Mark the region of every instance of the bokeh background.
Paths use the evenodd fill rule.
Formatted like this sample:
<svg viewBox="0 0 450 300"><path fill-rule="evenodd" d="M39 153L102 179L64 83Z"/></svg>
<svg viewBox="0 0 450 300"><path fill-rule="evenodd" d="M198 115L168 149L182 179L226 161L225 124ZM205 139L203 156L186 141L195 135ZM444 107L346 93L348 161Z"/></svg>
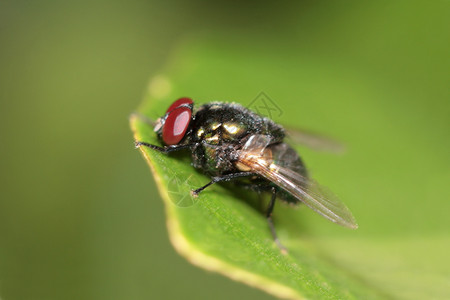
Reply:
<svg viewBox="0 0 450 300"><path fill-rule="evenodd" d="M180 55L180 46L193 36L210 36L227 44L227 36L246 41L248 47L273 49L274 57L281 57L287 47L314 57L308 66L316 78L323 72L328 75L321 85L339 89L333 78L333 70L348 70L373 83L373 94L379 92L380 100L368 108L354 97L354 114L363 108L380 115L380 107L385 107L383 125L370 127L382 144L382 135L398 128L408 137L399 136L399 145L393 150L404 165L416 163L414 182L407 183L386 168L386 175L392 184L381 188L397 195L421 192L427 212L434 215L437 221L416 229L426 234L431 231L449 232L445 227L448 205L442 208L431 199L448 199L445 186L450 178L448 154L449 106L449 5L447 1L436 1L432 3L379 1L372 3L321 1L303 1L291 4L252 2L238 2L110 0L80 1L0 1L0 130L1 134L0 221L0 299L13 299L229 299L235 297L250 299L272 299L267 294L193 267L175 253L167 238L163 204L157 193L148 168L134 147L127 116L139 106L150 79L171 63L171 57ZM322 101L323 105L342 112L338 99L322 99L324 92L318 86L301 95ZM409 146L416 134L422 153L411 154ZM405 123L395 123L398 113L415 115ZM339 117L319 121L324 128L339 121ZM409 224L400 221L400 226L392 230L401 233ZM396 179L401 182L402 190L396 189ZM356 187L361 194L372 192ZM419 220L421 210L414 210ZM247 97L258 91L248 91ZM395 111L389 112L390 102ZM397 212L403 208L393 205Z"/></svg>

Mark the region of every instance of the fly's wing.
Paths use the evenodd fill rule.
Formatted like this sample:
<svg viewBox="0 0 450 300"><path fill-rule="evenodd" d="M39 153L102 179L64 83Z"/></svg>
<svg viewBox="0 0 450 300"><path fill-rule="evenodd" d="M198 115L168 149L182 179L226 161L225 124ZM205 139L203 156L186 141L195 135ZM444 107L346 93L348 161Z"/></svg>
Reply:
<svg viewBox="0 0 450 300"><path fill-rule="evenodd" d="M358 227L353 216L347 207L339 199L326 189L313 180L304 177L287 168L279 167L275 165L265 168L260 168L262 176L270 180L290 193L312 209L326 218L340 225L354 229ZM306 186L306 188L302 188L301 186Z"/></svg>
<svg viewBox="0 0 450 300"><path fill-rule="evenodd" d="M341 143L329 137L312 132L305 130L294 129L290 128L286 128L286 137L294 142L294 143L306 146L314 150L334 153L336 154L340 154L345 152L345 146Z"/></svg>
<svg viewBox="0 0 450 300"><path fill-rule="evenodd" d="M331 221L343 226L354 229L358 227L354 218L349 210L338 198L314 181L303 176L286 167L283 167L278 163L268 158L270 150L268 146L270 142L270 137L263 135L253 135L246 143L242 149L238 158L239 162L247 166L254 172L269 180L290 193L296 198L315 211Z"/></svg>

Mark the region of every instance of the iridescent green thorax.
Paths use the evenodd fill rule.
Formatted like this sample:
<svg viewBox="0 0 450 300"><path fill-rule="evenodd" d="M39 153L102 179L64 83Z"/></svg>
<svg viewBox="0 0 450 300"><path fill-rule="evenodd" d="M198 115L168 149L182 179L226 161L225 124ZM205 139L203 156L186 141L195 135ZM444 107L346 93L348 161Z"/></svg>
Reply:
<svg viewBox="0 0 450 300"><path fill-rule="evenodd" d="M232 155L244 145L250 135L259 134L269 135L272 139L273 143L281 142L285 136L283 128L279 125L267 118L262 117L242 106L234 103L230 103L212 102L199 107L194 116L191 126L192 133L189 142L200 142L199 146L195 147L193 151L193 165L212 175L222 174L229 172L236 171L233 161Z"/></svg>

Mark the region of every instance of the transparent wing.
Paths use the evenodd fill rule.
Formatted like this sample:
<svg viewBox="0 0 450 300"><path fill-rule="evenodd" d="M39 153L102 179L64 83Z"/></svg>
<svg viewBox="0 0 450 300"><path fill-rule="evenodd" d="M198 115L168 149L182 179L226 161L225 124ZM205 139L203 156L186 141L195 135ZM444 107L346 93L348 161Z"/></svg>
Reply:
<svg viewBox="0 0 450 300"><path fill-rule="evenodd" d="M270 137L263 135L253 135L246 143L239 156L239 162L245 165L256 173L269 180L290 193L296 198L315 211L331 221L343 226L354 229L358 227L354 217L346 206L335 196L325 188L321 186L316 182L297 173L286 167L282 167L272 160L268 159L270 148L267 148L270 142Z"/></svg>
<svg viewBox="0 0 450 300"><path fill-rule="evenodd" d="M346 149L344 145L338 141L326 136L319 134L306 130L294 129L290 128L286 128L286 137L290 140L297 144L303 145L310 148L314 150L334 153L339 154L344 153Z"/></svg>

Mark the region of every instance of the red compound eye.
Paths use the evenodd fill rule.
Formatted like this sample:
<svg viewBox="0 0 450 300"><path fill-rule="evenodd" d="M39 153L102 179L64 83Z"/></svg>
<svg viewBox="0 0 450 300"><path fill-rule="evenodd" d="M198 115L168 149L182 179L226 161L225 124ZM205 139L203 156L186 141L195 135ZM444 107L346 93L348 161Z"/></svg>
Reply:
<svg viewBox="0 0 450 300"><path fill-rule="evenodd" d="M180 106L185 105L193 104L192 98L184 97L177 100L167 109L166 113L167 113Z"/></svg>
<svg viewBox="0 0 450 300"><path fill-rule="evenodd" d="M174 145L179 143L183 138L188 128L189 124L191 120L192 112L189 107L177 107L172 109L166 119L162 131L162 136L163 140L166 145ZM177 102L181 100L181 99L175 102L171 107ZM189 99L192 102L193 101Z"/></svg>

